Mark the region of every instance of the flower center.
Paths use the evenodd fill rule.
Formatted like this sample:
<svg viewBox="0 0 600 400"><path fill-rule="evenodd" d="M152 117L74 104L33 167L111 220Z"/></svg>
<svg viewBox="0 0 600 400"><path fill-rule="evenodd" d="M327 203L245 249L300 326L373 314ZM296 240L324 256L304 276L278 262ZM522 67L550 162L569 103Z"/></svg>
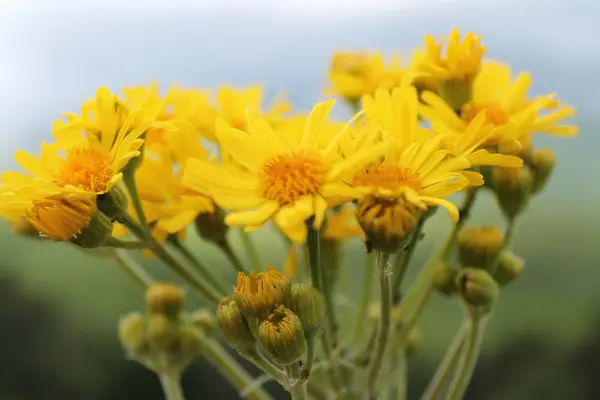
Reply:
<svg viewBox="0 0 600 400"><path fill-rule="evenodd" d="M420 184L419 175L406 168L402 168L391 165L379 164L374 164L359 172L354 176L353 183L357 186L361 186L394 191L399 189L408 187L416 190L420 188Z"/></svg>
<svg viewBox="0 0 600 400"><path fill-rule="evenodd" d="M54 240L62 241L71 239L75 237L88 225L96 206L93 201L89 199L71 200L58 196L53 196L43 199L34 201L31 209L27 211L27 220L43 235Z"/></svg>
<svg viewBox="0 0 600 400"><path fill-rule="evenodd" d="M275 156L266 162L260 170L259 179L261 194L267 199L275 201L283 205L292 204L304 196L308 196L316 194L321 184L324 182L328 167L325 161L320 155L307 151L303 150L292 153Z"/></svg>
<svg viewBox="0 0 600 400"><path fill-rule="evenodd" d="M68 152L62 169L56 179L56 183L61 186L72 185L90 192L101 193L107 192L109 188L108 185L113 175L113 171L107 154L99 149L89 148L74 148Z"/></svg>
<svg viewBox="0 0 600 400"><path fill-rule="evenodd" d="M492 103L476 105L471 103L466 105L463 109L463 119L469 122L473 120L481 111L486 111L486 123L496 126L500 126L505 124L509 122L510 118L508 114L500 105L496 103Z"/></svg>

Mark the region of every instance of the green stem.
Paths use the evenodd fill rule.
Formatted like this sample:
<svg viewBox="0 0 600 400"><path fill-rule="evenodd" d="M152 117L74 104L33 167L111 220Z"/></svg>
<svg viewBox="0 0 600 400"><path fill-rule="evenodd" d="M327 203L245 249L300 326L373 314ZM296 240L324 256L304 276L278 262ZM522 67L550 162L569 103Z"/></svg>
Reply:
<svg viewBox="0 0 600 400"><path fill-rule="evenodd" d="M223 297L225 297L230 293L206 265L201 262L178 238L171 241L173 247L200 272L203 276Z"/></svg>
<svg viewBox="0 0 600 400"><path fill-rule="evenodd" d="M380 308L381 312L378 337L373 358L371 359L368 370L367 393L370 396L376 396L378 380L382 368L384 356L388 346L392 326L391 321L392 302L391 293L390 271L388 267L389 253L377 252L377 262L380 278L380 285L381 295Z"/></svg>
<svg viewBox="0 0 600 400"><path fill-rule="evenodd" d="M217 244L219 248L227 258L231 264L237 272L241 272L248 275L248 271L246 270L241 262L234 252L229 242L225 241Z"/></svg>
<svg viewBox="0 0 600 400"><path fill-rule="evenodd" d="M512 240L515 230L516 222L515 218L514 218L507 220L507 226L504 235L504 246L505 248L509 246L509 245Z"/></svg>
<svg viewBox="0 0 600 400"><path fill-rule="evenodd" d="M149 288L154 282L153 278L123 250L116 250L115 255L117 263L126 274L128 275L145 288Z"/></svg>
<svg viewBox="0 0 600 400"><path fill-rule="evenodd" d="M289 377L293 380L292 384L289 389L289 392L293 400L308 400L307 388L307 384L305 380L300 380L302 375L301 368L296 364L292 364L289 368Z"/></svg>
<svg viewBox="0 0 600 400"><path fill-rule="evenodd" d="M479 187L471 187L467 192L462 206L459 211L460 218L455 225L442 251L440 258L445 261L449 259L457 239L458 235L462 229L467 220L470 215L471 210L475 202L478 193Z"/></svg>
<svg viewBox="0 0 600 400"><path fill-rule="evenodd" d="M165 396L166 400L184 400L182 389L180 383L180 378L178 374L160 374L160 380Z"/></svg>
<svg viewBox="0 0 600 400"><path fill-rule="evenodd" d="M312 222L309 223L306 246L308 251L309 265L311 277L311 282L314 287L321 292L323 292L322 277L320 270L321 266L320 251L320 242L319 231L312 227Z"/></svg>
<svg viewBox="0 0 600 400"><path fill-rule="evenodd" d="M425 215L421 215L413 232L410 240L407 246L407 248L397 255L394 267L394 275L395 277L392 291L394 303L399 303L401 300L401 285L415 250L420 239L423 227L427 218Z"/></svg>
<svg viewBox="0 0 600 400"><path fill-rule="evenodd" d="M147 248L147 244L142 241L124 241L111 237L105 245L106 247L110 247L118 249L143 249Z"/></svg>
<svg viewBox="0 0 600 400"><path fill-rule="evenodd" d="M220 344L213 339L207 339L204 344L204 355L207 359L238 391L244 390L247 386L251 385L254 379ZM247 393L247 397L253 400L274 400L269 394L261 388L256 388L252 391Z"/></svg>
<svg viewBox="0 0 600 400"><path fill-rule="evenodd" d="M199 291L204 298L214 304L218 304L221 298L221 296L211 287L207 285L202 278L195 273L195 271L189 269L186 265L182 264L174 257L150 235L149 237L145 238L143 231L131 217L127 215L122 218L120 222L124 224L131 232L139 238L148 240L148 247L154 254L183 278L187 281L186 282Z"/></svg>
<svg viewBox="0 0 600 400"><path fill-rule="evenodd" d="M264 266L257 251L255 243L251 234L243 229L240 229L241 235L242 243L245 248L247 254L252 264L257 271L260 271L264 269Z"/></svg>
<svg viewBox="0 0 600 400"><path fill-rule="evenodd" d="M398 379L395 390L395 400L407 400L408 378L408 362L406 353L404 349L401 349L401 354L398 356L396 373L398 377Z"/></svg>
<svg viewBox="0 0 600 400"><path fill-rule="evenodd" d="M449 387L449 400L461 400L464 396L476 366L480 352L485 330L485 326L488 319L487 316L480 315L475 311L469 312L469 329L467 337L465 339L463 354L462 358L458 366L453 379Z"/></svg>
<svg viewBox="0 0 600 400"><path fill-rule="evenodd" d="M126 170L123 175L123 181L130 195L131 201L133 206L141 228L143 234L143 238L147 238L151 236L151 234L138 192L137 187L135 180L135 170Z"/></svg>
<svg viewBox="0 0 600 400"><path fill-rule="evenodd" d="M465 339L469 331L469 323L465 321L455 336L442 361L438 367L433 377L421 398L423 400L431 400L442 399L442 395L449 382L450 378L454 372L460 359L461 352L464 344Z"/></svg>
<svg viewBox="0 0 600 400"><path fill-rule="evenodd" d="M363 333L365 332L364 325L366 316L372 295L373 280L375 273L375 259L376 261L375 253L367 254L366 264L364 268L363 284L361 291L361 296L358 305L357 313L355 323L356 321L355 332L355 339L358 344L362 341Z"/></svg>

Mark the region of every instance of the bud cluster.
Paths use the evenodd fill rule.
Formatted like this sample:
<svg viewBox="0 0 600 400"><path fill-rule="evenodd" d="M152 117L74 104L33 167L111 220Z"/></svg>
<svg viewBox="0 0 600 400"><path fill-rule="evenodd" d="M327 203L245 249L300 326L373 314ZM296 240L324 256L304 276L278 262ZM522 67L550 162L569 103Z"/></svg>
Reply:
<svg viewBox="0 0 600 400"><path fill-rule="evenodd" d="M183 313L184 297L180 288L169 284L157 283L150 287L146 294L147 314L133 312L122 318L119 325L119 334L122 345L131 359L135 360L158 374L166 374L181 373L202 351L203 344L206 336L210 334L214 325L214 318L207 310L199 310L189 315Z"/></svg>
<svg viewBox="0 0 600 400"><path fill-rule="evenodd" d="M305 357L308 344L320 328L324 315L324 303L321 295L312 285L302 284L292 284L288 277L268 266L268 271L258 273L254 271L249 275L239 272L237 284L231 297L225 298L220 302L217 312L217 324L231 346L241 353L249 354L256 352L265 356L275 365L283 367L296 363Z"/></svg>

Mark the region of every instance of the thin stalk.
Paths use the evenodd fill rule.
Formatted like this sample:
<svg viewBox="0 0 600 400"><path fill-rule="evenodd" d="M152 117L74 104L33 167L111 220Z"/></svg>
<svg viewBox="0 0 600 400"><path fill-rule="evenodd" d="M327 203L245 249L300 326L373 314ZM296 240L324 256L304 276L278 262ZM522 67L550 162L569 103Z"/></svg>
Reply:
<svg viewBox="0 0 600 400"><path fill-rule="evenodd" d="M217 278L208 267L204 264L189 250L187 246L178 239L170 241L174 248L199 271L208 282L215 287L218 292L223 296L221 297L225 297L230 293L221 282Z"/></svg>
<svg viewBox="0 0 600 400"><path fill-rule="evenodd" d="M377 262L380 278L380 286L381 294L380 309L381 313L380 320L378 337L375 348L375 351L368 368L367 393L370 397L376 395L378 380L382 370L384 356L388 347L392 326L391 319L392 304L391 291L390 272L388 267L389 253L377 252Z"/></svg>
<svg viewBox="0 0 600 400"><path fill-rule="evenodd" d="M289 392L293 400L308 400L307 387L306 381L302 381L300 380L302 373L301 368L296 364L292 364L289 368L289 374L290 378L294 381L290 387Z"/></svg>
<svg viewBox="0 0 600 400"><path fill-rule="evenodd" d="M125 273L145 288L148 288L154 283L154 279L138 264L123 250L116 250L115 255L117 263Z"/></svg>
<svg viewBox="0 0 600 400"><path fill-rule="evenodd" d="M427 387L420 400L433 400L442 399L442 395L449 382L450 378L455 371L460 358L461 352L467 335L469 331L469 324L466 320L460 328L455 336L442 361L438 367L433 377Z"/></svg>
<svg viewBox="0 0 600 400"><path fill-rule="evenodd" d="M450 236L447 240L441 254L441 259L445 261L449 259L457 239L458 235L462 229L467 220L470 215L471 210L474 204L478 193L479 187L471 187L467 192L462 206L459 211L459 219L455 225L452 231Z"/></svg>
<svg viewBox="0 0 600 400"><path fill-rule="evenodd" d="M249 272L244 268L242 263L236 255L233 250L229 242L225 241L226 242L218 243L218 247L223 253L237 272L242 272L246 274Z"/></svg>
<svg viewBox="0 0 600 400"><path fill-rule="evenodd" d="M211 364L239 391L241 391L253 383L254 379L220 344L213 339L207 339L204 344L204 355ZM256 388L252 391L247 393L247 398L254 400L274 400L266 391L261 388Z"/></svg>
<svg viewBox="0 0 600 400"><path fill-rule="evenodd" d="M456 372L448 390L449 395L448 400L459 400L463 399L478 361L485 330L485 326L488 319L486 316L482 316L472 310L469 314L469 331L464 344L463 356L457 368Z"/></svg>
<svg viewBox="0 0 600 400"><path fill-rule="evenodd" d="M281 384L283 384L285 380L286 376L284 372L263 358L256 350L251 350L253 351L243 353L239 353L242 357L251 362Z"/></svg>
<svg viewBox="0 0 600 400"><path fill-rule="evenodd" d="M183 392L180 383L180 378L179 374L160 374L160 380L165 396L165 400L184 400Z"/></svg>
<svg viewBox="0 0 600 400"><path fill-rule="evenodd" d="M427 218L425 215L421 215L414 229L411 237L406 249L399 253L396 258L394 268L394 281L392 290L394 303L399 303L401 298L401 285L415 250L420 239L423 227Z"/></svg>
<svg viewBox="0 0 600 400"><path fill-rule="evenodd" d="M189 269L186 265L182 264L174 257L151 236L145 238L143 231L130 216L124 216L120 222L122 223L135 235L142 239L146 239L148 242L148 247L154 254L183 278L193 287L198 290L203 297L210 302L216 304L220 301L221 296L211 287L194 271Z"/></svg>
<svg viewBox="0 0 600 400"><path fill-rule="evenodd" d="M243 229L240 229L242 243L245 249L246 253L255 269L259 271L264 269L264 265L261 261L258 251L257 251L255 243L251 234Z"/></svg>
<svg viewBox="0 0 600 400"><path fill-rule="evenodd" d="M124 241L111 237L104 246L119 249L143 249L147 248L147 244L143 241Z"/></svg>
<svg viewBox="0 0 600 400"><path fill-rule="evenodd" d="M355 323L356 321L355 332L355 341L358 343L362 341L363 333L365 332L364 323L369 305L372 295L373 280L375 273L375 259L376 261L375 253L371 253L367 255L366 264L364 268L363 284L361 291L361 296L358 305L357 313Z"/></svg>
<svg viewBox="0 0 600 400"><path fill-rule="evenodd" d="M133 206L141 228L143 233L143 237L146 238L150 237L151 233L145 215L139 195L135 181L135 170L129 170L124 172L123 177L123 181L130 195L131 201Z"/></svg>
<svg viewBox="0 0 600 400"><path fill-rule="evenodd" d="M408 378L408 362L406 353L404 349L401 349L402 353L398 356L396 372L398 376L398 380L395 389L395 400L407 400Z"/></svg>

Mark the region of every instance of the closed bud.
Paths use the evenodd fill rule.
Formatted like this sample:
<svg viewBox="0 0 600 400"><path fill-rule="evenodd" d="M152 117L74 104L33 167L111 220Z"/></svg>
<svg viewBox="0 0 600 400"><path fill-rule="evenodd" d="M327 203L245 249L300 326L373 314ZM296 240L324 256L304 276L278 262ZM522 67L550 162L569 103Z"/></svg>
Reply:
<svg viewBox="0 0 600 400"><path fill-rule="evenodd" d="M189 320L192 325L201 330L208 336L210 336L214 330L216 323L216 319L214 315L209 310L205 309L199 309L191 314L189 317Z"/></svg>
<svg viewBox="0 0 600 400"><path fill-rule="evenodd" d="M406 341L406 352L408 356L414 354L422 345L423 339L420 330L415 326L410 332Z"/></svg>
<svg viewBox="0 0 600 400"><path fill-rule="evenodd" d="M440 82L438 86L438 95L454 110L461 110L463 106L471 100L472 92L473 78L469 77L465 77L464 79L452 79Z"/></svg>
<svg viewBox="0 0 600 400"><path fill-rule="evenodd" d="M494 273L493 277L500 286L504 286L510 283L521 275L524 269L525 261L510 251L503 251L499 258L497 268Z"/></svg>
<svg viewBox="0 0 600 400"><path fill-rule="evenodd" d="M181 325L179 333L179 366L183 369L192 361L201 354L206 338L204 332L193 325L185 323Z"/></svg>
<svg viewBox="0 0 600 400"><path fill-rule="evenodd" d="M258 273L253 270L249 276L242 272L238 272L237 283L233 295L233 299L242 313L248 318L252 316L260 319L264 319L276 308L280 305L289 305L289 301L291 288L291 280L283 274L270 266L267 266L268 271Z"/></svg>
<svg viewBox="0 0 600 400"><path fill-rule="evenodd" d="M224 221L225 212L219 208L215 208L215 211L211 213L209 212L199 214L195 221L195 226L198 233L204 240L219 245L224 245L226 242L226 237L229 227Z"/></svg>
<svg viewBox="0 0 600 400"><path fill-rule="evenodd" d="M484 226L476 228L464 228L460 233L458 237L458 257L461 265L475 267L490 270L494 266L498 256L504 247L504 235L497 227L489 226Z"/></svg>
<svg viewBox="0 0 600 400"><path fill-rule="evenodd" d="M325 310L323 297L319 291L311 285L307 284L293 284L291 290L291 309L301 320L305 330L312 330L321 326L324 316Z"/></svg>
<svg viewBox="0 0 600 400"><path fill-rule="evenodd" d="M460 294L465 303L472 307L487 310L491 309L498 297L499 293L499 287L495 280L487 271L476 268L465 268L458 273L456 280L456 284Z"/></svg>
<svg viewBox="0 0 600 400"><path fill-rule="evenodd" d="M522 212L527 205L532 189L532 176L527 168L501 168L499 167L494 169L492 176L492 185L496 195L499 204L503 212L507 218L512 220Z"/></svg>
<svg viewBox="0 0 600 400"><path fill-rule="evenodd" d="M436 290L440 293L446 296L451 296L457 293L456 278L459 272L457 268L448 265L444 263L438 267L433 278L433 284Z"/></svg>
<svg viewBox="0 0 600 400"><path fill-rule="evenodd" d="M536 193L540 191L544 188L550 177L556 163L556 159L551 149L542 149L533 151L530 160L530 167L533 175L532 192Z"/></svg>
<svg viewBox="0 0 600 400"><path fill-rule="evenodd" d="M121 318L118 328L120 342L125 350L133 357L142 353L147 350L148 346L146 326L146 322L143 316L139 313L131 313Z"/></svg>
<svg viewBox="0 0 600 400"><path fill-rule="evenodd" d="M304 329L300 318L287 308L280 306L264 321L259 326L258 338L260 343L271 357L274 361L282 365L290 365L300 360L306 354L306 343L304 333Z"/></svg>
<svg viewBox="0 0 600 400"><path fill-rule="evenodd" d="M129 201L126 195L121 188L117 186L113 186L108 192L97 197L97 205L98 209L113 221L118 220L127 214Z"/></svg>
<svg viewBox="0 0 600 400"><path fill-rule="evenodd" d="M112 221L104 214L100 211L96 209L93 213L88 223L77 235L70 239L72 243L82 248L91 249L102 247L106 245L112 237L113 225Z"/></svg>
<svg viewBox="0 0 600 400"><path fill-rule="evenodd" d="M221 331L232 347L241 351L247 350L253 347L255 343L255 339L250 330L248 323L236 304L232 299L228 298L221 301L218 307L216 316L218 325Z"/></svg>
<svg viewBox="0 0 600 400"><path fill-rule="evenodd" d="M410 233L415 226L420 215L420 210L416 207L402 200L392 200L380 199L372 196L368 196L357 204L357 217L360 225L365 233L367 245L369 249L391 254L395 253L402 249L406 244Z"/></svg>
<svg viewBox="0 0 600 400"><path fill-rule="evenodd" d="M147 333L150 344L154 349L158 349L162 351L173 348L177 343L179 336L179 321L174 321L163 314L151 314L147 316Z"/></svg>
<svg viewBox="0 0 600 400"><path fill-rule="evenodd" d="M146 291L146 304L148 309L151 314L162 314L170 318L176 318L180 313L183 307L184 296L183 292L179 287L172 284L164 283L155 283Z"/></svg>

